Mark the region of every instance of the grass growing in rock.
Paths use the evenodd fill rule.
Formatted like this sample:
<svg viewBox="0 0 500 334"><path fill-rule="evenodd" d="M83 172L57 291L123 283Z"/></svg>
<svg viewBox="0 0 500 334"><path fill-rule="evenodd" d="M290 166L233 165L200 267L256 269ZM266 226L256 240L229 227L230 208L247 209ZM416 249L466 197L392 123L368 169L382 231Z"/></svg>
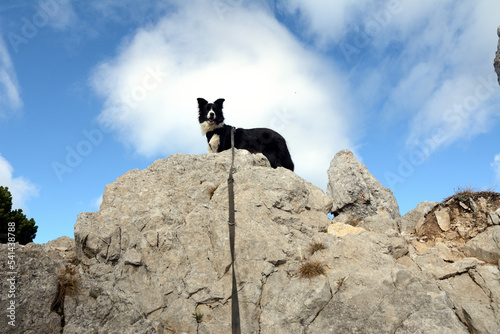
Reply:
<svg viewBox="0 0 500 334"><path fill-rule="evenodd" d="M197 323L201 323L203 318L203 314L201 313L195 313L194 312L193 317L196 321Z"/></svg>
<svg viewBox="0 0 500 334"><path fill-rule="evenodd" d="M326 247L323 243L319 242L314 242L316 243L312 243L309 247L309 254L312 255L318 251L320 251L326 249Z"/></svg>
<svg viewBox="0 0 500 334"><path fill-rule="evenodd" d="M486 189L481 189L468 185L463 187L458 187L454 190L455 194L445 199L444 202L446 202L452 199L455 199L462 202L467 202L470 198L474 200L480 197L488 198L491 197L500 197L500 193L496 192L495 189L497 187L490 187Z"/></svg>
<svg viewBox="0 0 500 334"><path fill-rule="evenodd" d="M323 265L318 261L307 261L300 266L299 273L301 278L312 278L320 275L324 275L325 273L325 269Z"/></svg>
<svg viewBox="0 0 500 334"><path fill-rule="evenodd" d="M417 231L417 235L421 241L430 242L443 242L450 246L458 252L463 254L463 247L467 242L486 230L489 226L493 224L493 217L491 213L497 211L500 207L500 193L496 192L494 187L483 189L470 186L456 188L453 195L445 199L433 208L425 215L424 222Z"/></svg>
<svg viewBox="0 0 500 334"><path fill-rule="evenodd" d="M51 310L57 313L62 316L61 322L64 324L64 301L66 296L74 296L78 293L79 289L79 278L74 267L67 266L57 274L57 285L58 283L57 293L53 301L51 306Z"/></svg>

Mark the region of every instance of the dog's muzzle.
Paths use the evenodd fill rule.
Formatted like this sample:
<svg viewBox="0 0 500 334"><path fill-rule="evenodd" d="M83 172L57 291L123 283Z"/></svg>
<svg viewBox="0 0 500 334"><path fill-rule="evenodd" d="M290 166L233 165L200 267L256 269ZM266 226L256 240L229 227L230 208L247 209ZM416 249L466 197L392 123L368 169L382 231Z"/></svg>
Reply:
<svg viewBox="0 0 500 334"><path fill-rule="evenodd" d="M215 113L211 111L211 112L208 113L208 121L210 122L214 122L215 120Z"/></svg>

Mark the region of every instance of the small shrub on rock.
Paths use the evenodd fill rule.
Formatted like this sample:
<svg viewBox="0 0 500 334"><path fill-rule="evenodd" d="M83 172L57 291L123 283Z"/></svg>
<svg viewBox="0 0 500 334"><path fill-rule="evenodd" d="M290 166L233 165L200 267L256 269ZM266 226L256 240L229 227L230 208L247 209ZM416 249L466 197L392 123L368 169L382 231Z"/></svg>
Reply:
<svg viewBox="0 0 500 334"><path fill-rule="evenodd" d="M323 243L319 242L314 242L316 243L312 243L309 248L309 254L312 255L316 252L319 251L326 249L326 247Z"/></svg>
<svg viewBox="0 0 500 334"><path fill-rule="evenodd" d="M303 264L302 265L299 270L300 276L302 278L312 278L320 275L324 275L325 273L325 269L323 265L318 261L308 261Z"/></svg>
<svg viewBox="0 0 500 334"><path fill-rule="evenodd" d="M78 293L79 289L79 277L74 267L67 266L57 274L58 285L57 294L54 299L51 306L51 310L59 314L63 314L64 306L64 300L66 295L70 296L74 296Z"/></svg>

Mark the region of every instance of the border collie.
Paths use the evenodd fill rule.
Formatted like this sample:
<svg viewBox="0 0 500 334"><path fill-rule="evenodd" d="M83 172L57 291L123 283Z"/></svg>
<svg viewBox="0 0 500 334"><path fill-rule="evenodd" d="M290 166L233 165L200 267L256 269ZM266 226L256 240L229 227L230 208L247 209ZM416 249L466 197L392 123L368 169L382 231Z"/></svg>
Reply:
<svg viewBox="0 0 500 334"><path fill-rule="evenodd" d="M281 166L294 171L294 166L284 138L279 134L271 129L265 128L246 129L236 128L234 135L234 147L240 149L245 149L252 153L262 153L269 161L273 168ZM204 98L197 98L198 102L199 112L198 117L202 132L206 136L208 143L208 152L218 153L231 148L231 132L232 126L224 124L223 107L224 99L219 99L212 103L208 103Z"/></svg>

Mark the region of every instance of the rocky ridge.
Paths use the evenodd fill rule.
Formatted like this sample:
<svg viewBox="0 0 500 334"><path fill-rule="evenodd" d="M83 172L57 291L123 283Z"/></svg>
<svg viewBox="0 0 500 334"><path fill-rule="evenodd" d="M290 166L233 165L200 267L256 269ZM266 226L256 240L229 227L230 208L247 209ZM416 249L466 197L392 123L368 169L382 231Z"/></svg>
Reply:
<svg viewBox="0 0 500 334"><path fill-rule="evenodd" d="M392 192L381 185L349 151L341 151L333 158L329 171L328 195L292 172L282 168L272 169L264 156L237 150L235 180L236 232L236 266L243 333L500 333L499 206L495 196L473 198L473 202L450 199L441 203L424 202L402 217ZM8 333L230 333L231 278L227 223L227 177L230 164L230 151L218 154L192 155L178 154L155 162L147 169L130 171L106 187L100 211L80 214L75 225L75 240L65 237L40 245L17 246L18 258L16 328L9 327L7 317L0 318L0 325ZM318 263L325 273L311 278L300 277L301 268L311 263ZM6 292L6 263L2 263L1 289ZM7 296L1 295L1 309L6 310ZM5 259L6 247L0 244L0 253ZM331 221L326 214L336 211L336 217ZM460 235L460 225L469 233ZM454 238L453 230L464 240Z"/></svg>

